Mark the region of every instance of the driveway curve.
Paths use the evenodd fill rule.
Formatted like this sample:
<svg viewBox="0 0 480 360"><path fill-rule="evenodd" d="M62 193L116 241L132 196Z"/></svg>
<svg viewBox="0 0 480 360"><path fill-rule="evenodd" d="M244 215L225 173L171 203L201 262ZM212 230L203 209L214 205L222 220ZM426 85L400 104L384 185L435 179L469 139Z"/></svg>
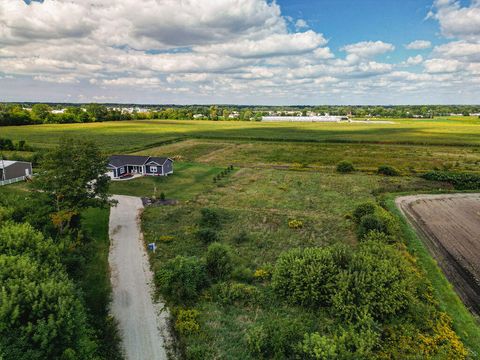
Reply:
<svg viewBox="0 0 480 360"><path fill-rule="evenodd" d="M141 232L139 215L143 207L141 198L117 195L112 198L118 201L117 206L111 208L109 224L110 242L109 262L111 271L112 293L111 312L118 322L125 356L127 360L167 359L167 353L165 347L167 332L167 312L163 311L164 305L153 301L153 278L143 240L143 236Z"/></svg>

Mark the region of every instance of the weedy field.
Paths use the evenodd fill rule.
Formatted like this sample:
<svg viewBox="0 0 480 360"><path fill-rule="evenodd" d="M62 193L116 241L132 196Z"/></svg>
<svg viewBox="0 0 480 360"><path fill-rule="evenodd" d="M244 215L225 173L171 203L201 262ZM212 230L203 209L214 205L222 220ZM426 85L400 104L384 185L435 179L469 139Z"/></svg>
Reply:
<svg viewBox="0 0 480 360"><path fill-rule="evenodd" d="M361 227L354 211L368 200L376 205L375 210L395 225L397 216L384 209L384 201L399 193L451 191L453 186L421 179L418 174L435 169L478 172L480 161L480 120L473 118L443 118L430 120L395 120L395 124L312 124L193 121L136 121L105 123L11 127L2 128L0 136L27 142L38 150L52 147L62 135L95 140L106 153L129 153L175 157L175 174L166 178L145 177L111 184L113 193L146 197L164 197L180 201L175 205L147 207L141 221L147 243L155 242L159 248L151 257L159 294L167 299L175 319L171 327L177 336L179 351L189 359L216 358L313 358L315 351L346 358L353 352L357 358L395 359L400 358L461 358L474 358L480 354L479 324L459 301L446 302L438 299L457 298L451 287L437 285L440 274L434 264L426 268L403 246L410 241L401 230L395 230L373 247L360 234ZM331 264L324 274L308 273L307 281L293 292L305 300L290 301L278 294L279 258L287 262L297 256L293 264ZM382 295L369 293L391 268L399 271L383 285L398 281L413 285L382 293L396 294L378 309ZM329 271L333 272L320 294L304 295L313 287L308 281L317 281ZM335 166L343 160L351 162L356 170L347 174L338 173ZM394 166L399 176L377 175L377 168L382 165ZM367 305L362 304L353 290L366 283ZM287 253L296 248L326 252L314 254ZM332 291L335 304L318 300ZM352 316L348 301L364 312ZM389 312L396 302L404 304L393 315ZM358 272L367 274L361 281L355 277ZM304 304L314 298L317 302L314 307ZM408 280L399 278L398 274L408 274ZM293 278L301 280L301 272ZM376 272L376 266L386 266Z"/></svg>

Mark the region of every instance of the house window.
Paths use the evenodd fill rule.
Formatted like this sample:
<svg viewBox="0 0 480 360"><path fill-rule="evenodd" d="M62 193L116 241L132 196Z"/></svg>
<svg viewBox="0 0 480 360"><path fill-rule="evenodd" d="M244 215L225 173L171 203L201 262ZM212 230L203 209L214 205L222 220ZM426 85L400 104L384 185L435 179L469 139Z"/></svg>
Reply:
<svg viewBox="0 0 480 360"><path fill-rule="evenodd" d="M157 166L150 166L150 171L153 172L157 172Z"/></svg>
<svg viewBox="0 0 480 360"><path fill-rule="evenodd" d="M125 171L123 167L121 168L120 169L120 174L123 174Z"/></svg>

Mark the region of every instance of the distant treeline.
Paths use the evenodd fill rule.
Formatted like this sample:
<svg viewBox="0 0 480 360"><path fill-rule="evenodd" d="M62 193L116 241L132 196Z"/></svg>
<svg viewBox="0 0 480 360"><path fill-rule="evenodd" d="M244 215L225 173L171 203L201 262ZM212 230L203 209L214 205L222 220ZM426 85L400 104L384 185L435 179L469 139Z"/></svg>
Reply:
<svg viewBox="0 0 480 360"><path fill-rule="evenodd" d="M150 105L88 104L71 104L8 103L0 105L0 126L57 123L78 123L112 121L154 119L187 120L191 119L260 121L262 116L272 115L291 116L307 116L315 114L348 115L355 117L416 118L431 118L437 116L448 116L453 114L466 116L480 113L480 106L468 105L443 106L437 105L413 106L247 106L225 105L190 105L186 106L174 105Z"/></svg>

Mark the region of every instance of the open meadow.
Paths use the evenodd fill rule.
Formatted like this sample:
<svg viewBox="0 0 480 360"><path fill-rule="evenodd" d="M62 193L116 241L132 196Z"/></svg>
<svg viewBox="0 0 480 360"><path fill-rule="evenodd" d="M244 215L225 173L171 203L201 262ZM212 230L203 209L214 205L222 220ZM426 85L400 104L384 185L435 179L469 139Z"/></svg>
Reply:
<svg viewBox="0 0 480 360"><path fill-rule="evenodd" d="M385 210L385 200L398 194L424 193L453 190L452 185L423 179L418 175L433 170L478 172L480 161L480 120L475 118L442 118L430 120L395 120L395 124L358 124L278 123L151 120L84 124L2 127L0 137L8 137L15 141L24 140L36 150L52 148L62 136L94 140L105 154L127 153L176 158L174 174L165 178L147 177L111 183L111 193L159 199L161 193L175 205L149 205L142 215L142 225L146 243L156 243L158 251L150 256L159 296L165 297L175 319L171 325L181 354L190 359L215 358L247 359L264 358L294 358L319 334L324 334L324 341L346 342L337 352L364 354L358 358L399 359L426 358L476 358L480 352L480 326L454 293L452 287L436 285L438 277L445 281L435 264L430 268L417 261L405 229L395 225L381 251L372 255L364 241L355 212L358 206L367 202L376 204L378 212L388 217L389 225L400 221L398 214ZM278 295L279 259L288 260L290 250L307 248L322 251L345 251L339 266L346 266L337 276L348 283L328 283L324 291L342 288L344 292L332 295L336 303L320 302L313 307L305 305L304 301L293 302ZM366 310L359 321L342 302L362 297L353 293L355 277L347 281L345 276L359 272L354 266L365 266L373 272L379 263L387 267L371 276L371 288L382 287L376 283L388 269L404 266L415 293L405 292L402 305L394 312L378 318L372 304L382 301L373 295L366 307L359 302L353 307ZM226 276L215 277L211 259L219 254L227 257L218 260ZM349 173L336 172L337 163L345 160L352 163L356 170ZM383 164L398 169L398 176L378 175L377 170ZM165 282L176 278L183 281L166 290ZM357 256L372 259L374 265L365 265L368 259L346 260ZM16 185L10 189L25 191L23 185ZM300 291L308 291L309 284L305 283ZM183 279L181 271L190 274ZM284 329L276 336L276 328ZM457 299L448 303L445 298ZM199 279L204 272L209 276Z"/></svg>

